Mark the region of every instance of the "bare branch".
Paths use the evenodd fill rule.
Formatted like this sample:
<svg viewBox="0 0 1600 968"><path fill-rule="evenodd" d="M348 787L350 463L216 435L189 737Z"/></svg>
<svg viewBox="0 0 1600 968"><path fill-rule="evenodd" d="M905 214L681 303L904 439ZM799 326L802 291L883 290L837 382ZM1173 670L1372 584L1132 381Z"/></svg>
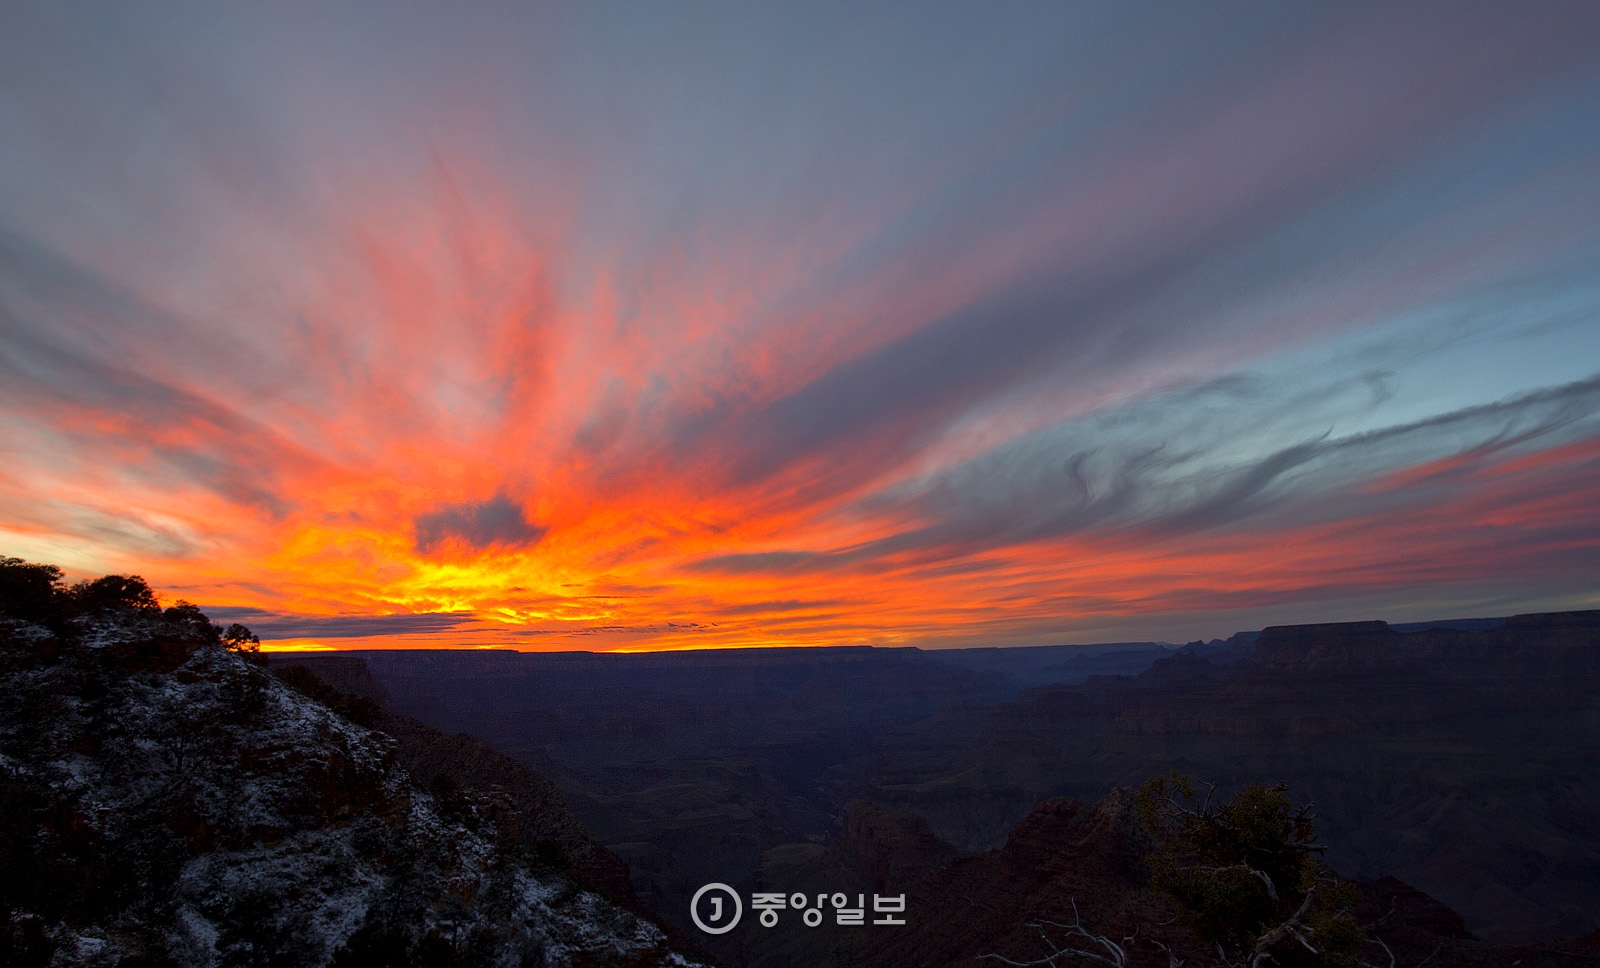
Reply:
<svg viewBox="0 0 1600 968"><path fill-rule="evenodd" d="M1115 968L1127 968L1128 960L1126 949L1106 936L1094 934L1082 925L1081 916L1074 897L1071 901L1075 921L1068 924L1039 919L1028 924L1039 932L1041 938L1052 951L1041 959L1024 962L1016 961L995 953L988 953L978 956L982 958L992 958L1017 968L1037 968L1041 966L1057 967L1057 959L1070 958L1084 958ZM1065 932L1068 938L1082 938L1104 949L1106 954L1101 954L1079 947L1070 947L1065 944L1058 944L1050 936L1048 928L1054 928Z"/></svg>
<svg viewBox="0 0 1600 968"><path fill-rule="evenodd" d="M1389 968L1395 968L1395 955L1386 943L1380 939L1374 938L1373 940L1385 950L1389 960ZM1439 950L1436 947L1435 954Z"/></svg>
<svg viewBox="0 0 1600 968"><path fill-rule="evenodd" d="M1311 929L1303 923L1302 919L1310 908L1315 892L1315 887L1308 890L1299 908L1288 920L1259 937L1255 943L1250 963L1250 968L1260 968L1261 963L1270 957L1269 949L1287 936L1292 936L1312 952L1317 952L1301 935L1301 930L1310 933Z"/></svg>
<svg viewBox="0 0 1600 968"><path fill-rule="evenodd" d="M1184 964L1183 960L1177 958L1175 954L1170 947L1163 943L1152 939L1152 944L1161 949L1167 956L1169 968L1180 968Z"/></svg>

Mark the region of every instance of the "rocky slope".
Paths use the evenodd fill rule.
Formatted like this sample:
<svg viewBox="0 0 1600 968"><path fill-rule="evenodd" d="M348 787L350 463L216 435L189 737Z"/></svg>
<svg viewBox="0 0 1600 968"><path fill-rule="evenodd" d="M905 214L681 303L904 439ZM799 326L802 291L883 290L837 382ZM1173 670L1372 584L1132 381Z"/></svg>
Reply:
<svg viewBox="0 0 1600 968"><path fill-rule="evenodd" d="M1380 622L1267 629L1249 645L1247 657L1225 665L1191 651L1164 659L1143 674L1033 690L1015 703L952 706L914 726L884 733L840 771L840 790L925 816L939 835L966 850L993 847L1042 800L1065 795L1091 800L1114 786L1131 786L1174 767L1228 786L1262 780L1287 782L1298 799L1316 802L1331 864L1345 874L1366 879L1391 875L1418 886L1460 912L1475 932L1509 943L1583 935L1600 922L1600 612L1515 617L1492 629L1395 631Z"/></svg>
<svg viewBox="0 0 1600 968"><path fill-rule="evenodd" d="M356 723L277 679L259 664L217 645L217 631L185 614L183 624L144 606L111 608L45 625L0 615L0 900L0 963L20 965L335 965L687 965L656 926L591 890L500 824L494 798L451 789L420 790L400 763L394 738Z"/></svg>
<svg viewBox="0 0 1600 968"><path fill-rule="evenodd" d="M952 698L999 699L1016 693L992 670L973 671L932 661L916 651L843 648L744 650L648 655L395 652L361 654L389 697L389 707L451 734L466 732L556 781L583 825L625 860L644 901L691 932L686 916L689 897L702 884L718 880L746 888L764 850L778 843L827 837L840 805L818 793L830 769L887 726L918 721Z"/></svg>
<svg viewBox="0 0 1600 968"><path fill-rule="evenodd" d="M962 853L938 840L920 818L863 801L849 807L839 837L825 849L799 845L769 850L762 869L762 890L786 892L907 895L905 926L838 927L829 918L815 928L804 927L791 912L770 928L744 922L730 939L741 962L759 968L818 965L864 968L976 968L1014 962L1037 964L1060 947L1074 947L1107 957L1108 951L1060 927L1078 921L1090 932L1120 943L1130 968L1170 968L1169 951L1189 965L1213 964L1204 946L1171 918L1170 908L1150 891L1145 859L1153 844L1137 818L1133 795L1118 789L1090 807L1069 798L1040 803L998 848L974 854ZM1600 962L1600 936L1565 945L1507 946L1474 937L1450 908L1397 879L1355 884L1355 913L1370 941L1356 952L1363 962L1410 968L1591 968ZM1095 959L1063 954L1056 965L1089 964Z"/></svg>
<svg viewBox="0 0 1600 968"><path fill-rule="evenodd" d="M833 836L845 803L864 798L925 817L936 835L966 852L998 848L1039 802L1063 796L1089 801L1175 768L1227 785L1284 780L1298 799L1317 802L1331 864L1347 875L1370 880L1392 875L1448 903L1478 934L1508 943L1576 936L1600 928L1600 629L1595 612L1389 627L1382 622L1280 627L1164 653L1139 675L1108 675L1017 691L1030 677L1064 675L1067 661L1051 650L972 650L954 659L907 650L825 649L639 656L400 653L366 655L372 672L392 693L394 707L442 729L470 733L558 782L581 821L627 860L648 902L685 927L688 899L698 886L714 879L752 890L765 853L781 844L791 862ZM1095 664L1155 654L1137 648L1093 658Z"/></svg>
<svg viewBox="0 0 1600 968"><path fill-rule="evenodd" d="M451 801L462 795L482 797L503 830L548 862L568 869L586 886L628 906L638 906L626 863L594 839L568 809L564 795L549 779L465 733L447 734L390 709L387 694L359 657L288 653L268 656L268 665L278 676L308 694L337 708L360 707L363 721L395 740L394 755L407 772Z"/></svg>

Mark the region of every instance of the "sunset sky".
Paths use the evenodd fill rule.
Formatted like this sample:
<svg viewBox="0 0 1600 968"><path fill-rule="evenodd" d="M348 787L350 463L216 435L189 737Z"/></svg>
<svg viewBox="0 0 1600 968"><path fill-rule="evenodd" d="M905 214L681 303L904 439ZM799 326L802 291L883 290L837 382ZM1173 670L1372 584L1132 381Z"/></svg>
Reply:
<svg viewBox="0 0 1600 968"><path fill-rule="evenodd" d="M0 4L0 553L62 565L72 578L130 572L282 647L600 649L852 644L948 646L1207 638L1281 622L1422 619L1600 606L1600 3L1133 3L1021 4Z"/></svg>

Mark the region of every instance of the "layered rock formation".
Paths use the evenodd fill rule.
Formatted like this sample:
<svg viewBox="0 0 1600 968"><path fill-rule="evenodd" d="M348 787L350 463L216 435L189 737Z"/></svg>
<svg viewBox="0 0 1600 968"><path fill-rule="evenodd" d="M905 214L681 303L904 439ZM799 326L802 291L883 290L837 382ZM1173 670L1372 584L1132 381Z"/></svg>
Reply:
<svg viewBox="0 0 1600 968"><path fill-rule="evenodd" d="M1446 901L1478 933L1512 943L1579 935L1600 924L1600 612L1516 617L1493 629L1398 632L1379 622L1263 629L1245 659L1222 666L1190 651L1160 661L1144 674L1034 690L1013 704L948 707L925 722L881 736L847 767L841 790L926 816L937 833L966 850L998 845L1037 802L1060 795L1094 798L1113 786L1135 784L1174 767L1231 786L1253 781L1285 781L1299 799L1316 802L1333 866L1361 879L1394 875Z"/></svg>
<svg viewBox="0 0 1600 968"><path fill-rule="evenodd" d="M966 855L939 841L920 818L863 801L850 805L838 839L795 863L790 848L773 849L762 869L762 890L907 895L905 926L805 927L791 915L773 927L743 926L736 932L737 958L757 968L826 964L862 968L975 968L1012 962L1035 963L1064 947L1109 957L1105 947L1062 926L1076 924L1119 945L1130 968L1170 968L1169 952L1188 965L1214 964L1203 944L1172 918L1170 906L1150 890L1145 858L1154 845L1139 822L1130 791L1116 790L1091 807L1070 798L1040 803L997 849ZM1369 940L1357 953L1364 962L1387 965L1390 953L1405 968L1578 968L1595 963L1598 952L1591 940L1556 946L1508 946L1475 938L1449 907L1395 878L1355 884L1355 914ZM1060 955L1057 965L1094 963L1083 955Z"/></svg>
<svg viewBox="0 0 1600 968"><path fill-rule="evenodd" d="M807 863L839 829L844 804L863 798L924 817L935 835L965 852L998 848L1038 803L1063 796L1089 801L1175 768L1228 786L1283 780L1297 799L1317 803L1331 863L1345 875L1366 879L1394 876L1448 903L1478 935L1508 943L1578 936L1600 926L1600 637L1593 612L1392 628L1382 622L1280 627L1142 656L1155 661L1139 675L1110 675L1017 691L1018 676L1048 675L1070 659L1002 656L982 649L956 659L910 650L793 650L648 656L403 653L367 657L395 707L444 730L469 732L557 781L581 821L628 861L647 901L687 931L687 900L699 885L717 879L751 891L761 870Z"/></svg>

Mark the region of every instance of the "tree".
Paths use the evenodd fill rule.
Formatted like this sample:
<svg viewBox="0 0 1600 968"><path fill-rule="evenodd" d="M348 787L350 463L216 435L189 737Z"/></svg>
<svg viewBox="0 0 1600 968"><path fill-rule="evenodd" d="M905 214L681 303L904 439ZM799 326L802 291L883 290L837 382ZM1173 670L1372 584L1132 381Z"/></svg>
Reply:
<svg viewBox="0 0 1600 968"><path fill-rule="evenodd" d="M128 610L155 615L160 614L160 606L153 591L140 576L107 575L92 581L81 581L73 586L69 593L78 610L85 613L103 610Z"/></svg>
<svg viewBox="0 0 1600 968"><path fill-rule="evenodd" d="M1017 961L995 953L981 954L979 958L992 958L1015 968L1060 968L1083 961L1094 962L1113 968L1127 968L1129 961L1129 949L1134 937L1124 937L1120 944L1104 934L1096 934L1084 926L1074 898L1072 902L1073 920L1070 924L1040 919L1028 922L1028 926L1036 930L1050 952L1042 957L1027 961Z"/></svg>
<svg viewBox="0 0 1600 968"><path fill-rule="evenodd" d="M264 665L265 661L259 649L260 639L249 628L239 623L231 623L221 634L221 642L228 649L259 665Z"/></svg>
<svg viewBox="0 0 1600 968"><path fill-rule="evenodd" d="M211 643L218 643L223 633L222 629L212 623L199 607L180 599L176 604L165 609L162 615L163 621Z"/></svg>
<svg viewBox="0 0 1600 968"><path fill-rule="evenodd" d="M1150 859L1153 889L1173 904L1175 916L1226 965L1238 968L1356 966L1356 952L1367 939L1350 910L1354 893L1334 877L1320 858L1326 848L1318 844L1312 805L1293 805L1284 786L1247 785L1227 802L1217 802L1214 784L1201 792L1190 779L1176 772L1147 782L1138 795L1141 820L1158 844Z"/></svg>
<svg viewBox="0 0 1600 968"><path fill-rule="evenodd" d="M259 651L259 637L252 633L249 628L239 623L231 623L222 633L221 642L232 651Z"/></svg>
<svg viewBox="0 0 1600 968"><path fill-rule="evenodd" d="M51 625L61 614L60 596L64 594L61 569L53 565L30 563L16 557L0 557L0 614L7 614L26 621Z"/></svg>

